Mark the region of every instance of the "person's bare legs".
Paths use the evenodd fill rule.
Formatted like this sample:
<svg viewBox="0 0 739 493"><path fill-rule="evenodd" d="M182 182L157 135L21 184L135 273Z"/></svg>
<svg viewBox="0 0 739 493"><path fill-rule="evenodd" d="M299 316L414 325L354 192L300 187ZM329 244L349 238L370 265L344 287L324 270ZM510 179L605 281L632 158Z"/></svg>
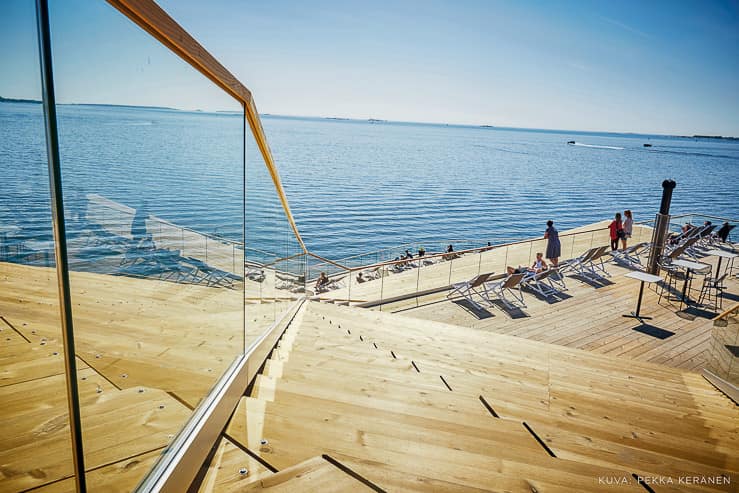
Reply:
<svg viewBox="0 0 739 493"><path fill-rule="evenodd" d="M626 249L627 245L627 240L626 238L622 238L621 241L622 245L622 249Z"/></svg>

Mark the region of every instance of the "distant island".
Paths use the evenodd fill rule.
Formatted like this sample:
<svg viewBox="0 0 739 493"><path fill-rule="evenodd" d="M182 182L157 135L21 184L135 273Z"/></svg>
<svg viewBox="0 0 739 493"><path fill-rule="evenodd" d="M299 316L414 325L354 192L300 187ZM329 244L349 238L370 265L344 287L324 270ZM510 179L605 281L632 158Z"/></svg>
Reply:
<svg viewBox="0 0 739 493"><path fill-rule="evenodd" d="M580 134L605 134L621 136L637 136L665 138L704 139L734 141L739 141L739 137L715 135L677 135L655 134L639 134L631 132L589 131L558 129L545 129L518 127L495 126L486 124L480 125L454 124L443 123L392 121L396 123L473 127L490 129L527 131L551 133L568 133L572 132ZM142 109L222 114L243 114L239 111L227 110L204 111L200 109L188 110L168 107L95 103L57 103L60 105L71 106L108 107ZM317 118L336 121L363 121L374 124L383 123L390 123L390 121L376 118L362 119L356 119L344 117L317 117L290 115L279 115L267 113L260 113L263 117L286 118ZM11 103L42 104L41 100L14 98L8 98L0 96L0 103Z"/></svg>
<svg viewBox="0 0 739 493"><path fill-rule="evenodd" d="M5 98L1 96L0 97L0 102L6 102L23 103L40 104L43 102L39 100L25 99Z"/></svg>
<svg viewBox="0 0 739 493"><path fill-rule="evenodd" d="M72 106L108 107L110 107L144 109L166 110L173 111L184 111L169 107L150 106L128 105L115 104L95 103L58 103L59 105ZM37 104L41 104L43 101L30 99L8 98L0 96L0 102L18 103ZM201 110L193 110L196 111L203 111Z"/></svg>
<svg viewBox="0 0 739 493"><path fill-rule="evenodd" d="M693 135L692 137L684 136L688 138L705 139L709 139L728 140L739 140L739 137L723 136L700 135L699 135Z"/></svg>

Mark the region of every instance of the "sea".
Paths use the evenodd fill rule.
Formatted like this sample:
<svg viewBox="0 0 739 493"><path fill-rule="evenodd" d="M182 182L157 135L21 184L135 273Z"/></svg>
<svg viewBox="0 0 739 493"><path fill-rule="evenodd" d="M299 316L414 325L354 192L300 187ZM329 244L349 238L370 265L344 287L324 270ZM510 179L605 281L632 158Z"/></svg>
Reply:
<svg viewBox="0 0 739 493"><path fill-rule="evenodd" d="M615 213L631 208L637 221L653 219L659 207L663 179L675 179L672 213L699 213L739 219L739 141L650 135L526 129L263 115L262 122L298 229L309 251L334 260L376 251L391 252L400 245L424 246L429 252L450 243L458 247L482 246L542 235L550 218L561 231L612 217ZM276 257L297 252L296 243L260 153L239 114L98 105L58 105L60 156L66 214L73 228L81 223L93 194L191 230L246 243L247 247ZM49 183L42 106L31 103L1 102L0 117L0 242L50 242L51 238Z"/></svg>

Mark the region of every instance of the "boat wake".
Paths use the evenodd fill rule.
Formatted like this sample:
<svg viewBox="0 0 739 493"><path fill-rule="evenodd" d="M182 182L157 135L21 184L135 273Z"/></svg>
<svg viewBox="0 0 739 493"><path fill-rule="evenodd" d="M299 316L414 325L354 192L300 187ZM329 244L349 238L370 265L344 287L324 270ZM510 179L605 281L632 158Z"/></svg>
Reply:
<svg viewBox="0 0 739 493"><path fill-rule="evenodd" d="M572 145L576 146L592 148L608 149L617 150L624 150L624 147L611 146L597 145L584 144L582 143L574 142Z"/></svg>

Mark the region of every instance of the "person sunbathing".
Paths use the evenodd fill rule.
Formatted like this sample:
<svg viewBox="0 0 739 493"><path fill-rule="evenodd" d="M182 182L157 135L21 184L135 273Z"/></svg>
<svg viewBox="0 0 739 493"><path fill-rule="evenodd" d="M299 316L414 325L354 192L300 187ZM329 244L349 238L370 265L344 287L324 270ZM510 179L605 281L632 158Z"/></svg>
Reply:
<svg viewBox="0 0 739 493"><path fill-rule="evenodd" d="M507 271L509 275L511 274L522 273L537 274L548 269L547 265L543 258L543 253L536 253L536 259L530 267L526 267L520 266L516 268L511 267L507 267Z"/></svg>
<svg viewBox="0 0 739 493"><path fill-rule="evenodd" d="M319 277L316 282L315 286L315 290L317 291L321 291L326 289L330 281L329 280L325 272L321 272Z"/></svg>

